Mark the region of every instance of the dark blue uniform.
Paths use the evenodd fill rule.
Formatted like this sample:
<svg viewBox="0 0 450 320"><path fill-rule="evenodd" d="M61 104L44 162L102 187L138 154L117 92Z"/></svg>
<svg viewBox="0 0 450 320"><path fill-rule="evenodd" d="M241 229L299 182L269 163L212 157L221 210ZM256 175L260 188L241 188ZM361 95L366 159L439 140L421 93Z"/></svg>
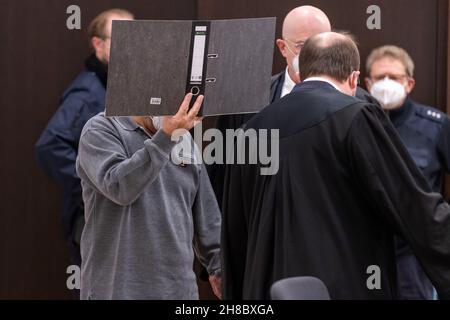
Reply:
<svg viewBox="0 0 450 320"><path fill-rule="evenodd" d="M36 144L37 161L47 175L63 187L63 200L62 221L64 229L64 234L69 246L73 263L79 264L81 260L77 240L79 227L83 225L84 210L80 180L75 171L75 165L81 132L86 122L95 115L104 110L105 104L106 78L107 72L106 67L92 55L86 62L86 70L82 72L78 76L64 93L59 108L50 121Z"/></svg>
<svg viewBox="0 0 450 320"><path fill-rule="evenodd" d="M442 190L444 173L450 171L450 120L447 115L434 108L416 103L408 97L401 108L390 111L389 116L413 159L424 175L433 191L440 193ZM403 240L397 238L397 263L399 287L399 294L401 299L432 299L433 295L433 286L409 248ZM414 203L414 198L410 200Z"/></svg>

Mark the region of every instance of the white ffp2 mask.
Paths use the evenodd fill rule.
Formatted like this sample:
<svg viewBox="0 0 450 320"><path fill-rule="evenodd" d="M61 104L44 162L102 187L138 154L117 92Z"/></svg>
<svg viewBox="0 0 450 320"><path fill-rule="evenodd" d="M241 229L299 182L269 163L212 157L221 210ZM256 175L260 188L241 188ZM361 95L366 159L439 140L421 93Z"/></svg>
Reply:
<svg viewBox="0 0 450 320"><path fill-rule="evenodd" d="M299 55L295 55L295 56L292 61L293 68L295 73L299 74Z"/></svg>
<svg viewBox="0 0 450 320"><path fill-rule="evenodd" d="M159 116L152 116L151 119L154 127L157 131L161 129L162 129L163 121L163 117Z"/></svg>
<svg viewBox="0 0 450 320"><path fill-rule="evenodd" d="M382 80L375 82L372 86L370 92L374 98L378 100L384 109L389 110L395 109L401 106L405 99L407 94L404 86L398 82L390 79L387 77Z"/></svg>

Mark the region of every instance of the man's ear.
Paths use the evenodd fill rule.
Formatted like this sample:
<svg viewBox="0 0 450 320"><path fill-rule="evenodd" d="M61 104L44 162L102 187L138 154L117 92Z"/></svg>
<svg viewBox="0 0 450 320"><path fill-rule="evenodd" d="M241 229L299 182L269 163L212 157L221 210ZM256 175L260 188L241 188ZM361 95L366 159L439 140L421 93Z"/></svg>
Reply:
<svg viewBox="0 0 450 320"><path fill-rule="evenodd" d="M407 94L410 94L414 88L415 86L415 79L413 78L408 78L406 86L405 90L406 89Z"/></svg>
<svg viewBox="0 0 450 320"><path fill-rule="evenodd" d="M360 75L360 71L356 71L352 73L350 79L350 85L351 89L355 89L358 85L358 80Z"/></svg>
<svg viewBox="0 0 450 320"><path fill-rule="evenodd" d="M276 42L276 44L282 56L286 58L286 46L284 40L280 39L277 39Z"/></svg>
<svg viewBox="0 0 450 320"><path fill-rule="evenodd" d="M101 50L103 44L103 40L98 37L93 37L91 40L91 45L95 52L99 52L97 51Z"/></svg>

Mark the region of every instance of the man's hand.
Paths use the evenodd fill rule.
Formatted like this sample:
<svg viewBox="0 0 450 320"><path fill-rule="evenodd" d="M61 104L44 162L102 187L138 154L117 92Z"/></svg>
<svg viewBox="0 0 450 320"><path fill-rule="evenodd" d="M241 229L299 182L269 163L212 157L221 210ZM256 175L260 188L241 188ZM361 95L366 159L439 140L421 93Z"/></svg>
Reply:
<svg viewBox="0 0 450 320"><path fill-rule="evenodd" d="M201 122L202 118L198 117L197 116L205 96L199 95L190 111L189 106L193 95L190 93L185 96L185 97L178 111L174 116L170 116L164 117L162 126L162 130L171 137L174 131L178 129L182 129L189 130L193 128L197 123Z"/></svg>
<svg viewBox="0 0 450 320"><path fill-rule="evenodd" d="M221 280L221 279L220 275L210 275L209 277L209 281L211 285L213 291L217 298L222 299Z"/></svg>

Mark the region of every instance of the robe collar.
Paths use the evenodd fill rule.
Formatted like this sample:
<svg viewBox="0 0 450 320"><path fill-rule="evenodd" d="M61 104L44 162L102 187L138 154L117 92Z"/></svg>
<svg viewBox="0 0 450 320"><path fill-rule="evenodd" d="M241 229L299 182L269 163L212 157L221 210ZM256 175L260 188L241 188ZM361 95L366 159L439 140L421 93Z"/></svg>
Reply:
<svg viewBox="0 0 450 320"><path fill-rule="evenodd" d="M314 81L305 81L300 83L295 86L292 92L296 92L307 91L315 89L321 89L319 88L325 89L329 89L336 90L333 86L326 82L322 81L318 81L312 80Z"/></svg>

